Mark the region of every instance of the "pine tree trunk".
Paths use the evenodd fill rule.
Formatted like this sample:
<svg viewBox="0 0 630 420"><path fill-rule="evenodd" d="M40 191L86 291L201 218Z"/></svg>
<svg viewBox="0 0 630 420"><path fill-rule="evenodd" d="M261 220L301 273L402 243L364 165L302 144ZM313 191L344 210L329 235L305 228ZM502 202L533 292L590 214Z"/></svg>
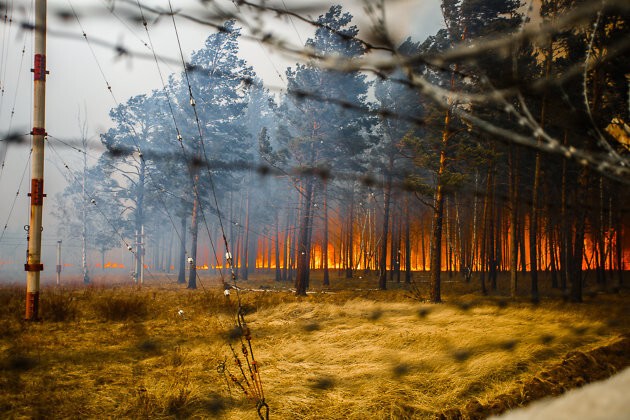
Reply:
<svg viewBox="0 0 630 420"><path fill-rule="evenodd" d="M396 228L396 250L394 255L395 261L395 278L397 283L400 283L401 271L401 257L402 257L401 253L402 233L402 219L399 210L398 213Z"/></svg>
<svg viewBox="0 0 630 420"><path fill-rule="evenodd" d="M405 266L405 284L410 284L412 275L411 270L412 270L411 257L411 241L410 226L411 222L410 217L409 201L409 197L407 195L405 202Z"/></svg>
<svg viewBox="0 0 630 420"><path fill-rule="evenodd" d="M178 273L178 283L183 284L186 282L185 277L186 252L186 231L187 233L186 224L186 217L184 213L181 217L181 237L179 257L178 262L179 262L178 267L179 272Z"/></svg>
<svg viewBox="0 0 630 420"><path fill-rule="evenodd" d="M306 296L306 291L308 286L310 261L310 247L308 241L309 238L310 212L313 188L313 180L309 177L304 180L305 185L303 191L302 208L300 214L300 222L298 235L297 252L297 273L295 283L296 294L300 296Z"/></svg>
<svg viewBox="0 0 630 420"><path fill-rule="evenodd" d="M531 301L535 303L539 302L538 282L537 247L538 217L538 213L539 191L541 158L539 150L536 154L534 175L532 193L532 204L530 216L529 237L529 251L531 288Z"/></svg>
<svg viewBox="0 0 630 420"><path fill-rule="evenodd" d="M434 197L434 204L432 224L432 231L430 249L430 301L434 303L441 303L441 272L442 242L443 217L444 207L444 193L443 176L446 169L446 150L450 134L449 130L450 116L450 108L446 114L441 146L440 155L439 167L437 175L435 192Z"/></svg>
<svg viewBox="0 0 630 420"><path fill-rule="evenodd" d="M515 300L518 293L518 207L518 157L514 145L510 144L510 155L511 161L510 168L510 297Z"/></svg>
<svg viewBox="0 0 630 420"><path fill-rule="evenodd" d="M424 216L420 221L420 244L421 250L422 268L423 272L426 271L426 259L425 238L425 223Z"/></svg>
<svg viewBox="0 0 630 420"><path fill-rule="evenodd" d="M379 290L387 290L387 248L389 223L390 203L391 198L392 176L391 169L394 160L390 159L390 168L387 170L384 194L384 211L382 232L381 239L381 248L379 258Z"/></svg>
<svg viewBox="0 0 630 420"><path fill-rule="evenodd" d="M198 219L199 205L196 193L193 202L191 221L191 252L190 256L192 260L189 266L189 272L188 289L197 289L196 278L197 272L196 268L197 262L197 253L198 231ZM196 183L199 177L195 177L195 181Z"/></svg>
<svg viewBox="0 0 630 420"><path fill-rule="evenodd" d="M598 284L601 290L605 290L607 281L606 277L606 232L604 194L604 181L603 176L600 175L599 180L599 228L597 234L597 242L598 254L596 270L598 274L597 278L598 280Z"/></svg>
<svg viewBox="0 0 630 420"><path fill-rule="evenodd" d="M354 239L354 222L353 218L354 210L354 188L351 189L350 195L350 199L348 219L348 230L347 253L347 264L345 277L350 280L353 276L354 256L354 249L353 245Z"/></svg>
<svg viewBox="0 0 630 420"><path fill-rule="evenodd" d="M143 158L140 158L140 164L139 177L137 187L135 218L134 222L136 234L135 271L135 278L137 283L142 272L143 268L144 239L143 235L144 213L143 215L144 205L144 187L146 163Z"/></svg>
<svg viewBox="0 0 630 420"><path fill-rule="evenodd" d="M281 281L282 277L280 257L280 244L279 221L279 213L276 209L275 216L275 281Z"/></svg>
<svg viewBox="0 0 630 420"><path fill-rule="evenodd" d="M488 237L489 241L488 248L489 256L488 254L489 269L488 269L490 285L492 290L496 292L497 286L497 268L498 262L496 252L495 232L499 230L494 227L496 226L500 226L500 223L495 215L495 210L494 193L496 186L494 173L493 169L489 174L492 180L490 184L491 186L489 201L490 210L489 219L489 228Z"/></svg>
<svg viewBox="0 0 630 420"><path fill-rule="evenodd" d="M618 211L616 217L615 229L616 235L615 241L616 253L617 284L616 289L619 290L623 286L624 280L623 275L624 271L623 252L623 235L622 214L622 210L619 205L617 208Z"/></svg>
<svg viewBox="0 0 630 420"><path fill-rule="evenodd" d="M473 204L473 215L472 230L472 236L470 254L470 260L468 261L469 273L474 269L477 258L476 258L478 251L478 211L479 193L478 189L479 181L479 170L475 167L475 174ZM469 275L466 281L470 281L470 274Z"/></svg>
<svg viewBox="0 0 630 420"><path fill-rule="evenodd" d="M283 259L282 280L286 282L288 279L289 268L290 258L290 249L293 245L293 242L291 233L291 224L292 214L291 210L287 210L285 227L283 248L284 250L283 255Z"/></svg>
<svg viewBox="0 0 630 420"><path fill-rule="evenodd" d="M570 283L570 275L571 271L570 266L570 262L572 258L571 253L572 235L570 229L569 217L567 205L568 186L567 171L567 162L563 158L562 165L561 192L561 221L560 250L561 282L560 286L563 293L566 293L568 284ZM565 129L563 142L566 146L567 140L567 132Z"/></svg>
<svg viewBox="0 0 630 420"><path fill-rule="evenodd" d="M525 219L525 211L519 212L519 221L518 225L519 229L518 236L519 245L520 265L520 270L523 276L527 276L527 255L525 241L525 224L526 226Z"/></svg>
<svg viewBox="0 0 630 420"><path fill-rule="evenodd" d="M248 187L246 193L245 228L243 246L243 255L241 267L241 271L240 275L243 280L248 280L249 275L250 271L249 260L249 254L251 249L250 244L249 231L250 233L250 192Z"/></svg>
<svg viewBox="0 0 630 420"><path fill-rule="evenodd" d="M490 265L488 256L489 252L489 226L491 223L490 217L491 207L491 199L492 179L491 170L489 167L486 182L486 191L484 199L484 205L482 219L482 234L480 240L480 281L481 291L483 295L487 294L486 284L485 280L486 272Z"/></svg>
<svg viewBox="0 0 630 420"><path fill-rule="evenodd" d="M582 266L584 251L585 223L586 215L586 207L580 204L575 212L576 217L575 222L575 237L571 279L571 290L570 299L574 302L582 302L583 281L582 272ZM585 167L581 169L578 182L578 189L576 193L577 197L576 203L584 203L587 197L588 179L588 168Z"/></svg>
<svg viewBox="0 0 630 420"><path fill-rule="evenodd" d="M330 286L329 272L328 255L328 233L328 192L327 183L324 181L323 201L324 211L323 241L322 247L323 277L323 286Z"/></svg>
<svg viewBox="0 0 630 420"><path fill-rule="evenodd" d="M298 244L298 228L297 224L301 214L298 210L295 215L295 217L292 213L292 221L291 236L289 252L288 274L287 281L289 282L293 282L294 278L296 263L296 256ZM302 201L299 202L302 203Z"/></svg>
<svg viewBox="0 0 630 420"><path fill-rule="evenodd" d="M558 270L556 249L557 249L556 235L554 227L550 219L548 222L547 232L548 250L550 262L551 282L552 288L557 289L558 287ZM550 214L549 218L553 218Z"/></svg>
<svg viewBox="0 0 630 420"><path fill-rule="evenodd" d="M391 239L390 252L389 260L390 258L390 266L389 277L390 281L393 281L396 275L397 269L396 264L398 253L398 231L397 233L398 223L397 212L394 210L392 213Z"/></svg>

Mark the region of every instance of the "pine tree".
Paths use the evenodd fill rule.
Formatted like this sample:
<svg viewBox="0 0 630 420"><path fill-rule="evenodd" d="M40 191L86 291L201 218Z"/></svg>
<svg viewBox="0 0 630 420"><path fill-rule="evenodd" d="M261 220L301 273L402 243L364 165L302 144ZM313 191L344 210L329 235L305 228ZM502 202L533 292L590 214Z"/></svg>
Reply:
<svg viewBox="0 0 630 420"><path fill-rule="evenodd" d="M297 271L296 286L297 294L304 295L308 287L313 221L313 198L317 188L323 185L317 183L312 171L317 167L324 180L329 170L333 168L337 171L355 171L360 169L361 163L356 158L366 149L372 122L369 116L351 108L366 106L368 86L365 75L355 72L344 72L319 68L314 61L287 70L288 93L279 110L285 123L278 131L278 138L284 149L290 154L291 162L307 170L297 183L301 199L297 246ZM305 44L318 54L331 56L338 55L348 58L362 56L365 52L363 45L354 38L358 33L356 26L351 25L352 15L342 12L341 6L332 6L326 14L319 17L317 21L319 25L314 37ZM350 106L343 106L338 103L345 103Z"/></svg>

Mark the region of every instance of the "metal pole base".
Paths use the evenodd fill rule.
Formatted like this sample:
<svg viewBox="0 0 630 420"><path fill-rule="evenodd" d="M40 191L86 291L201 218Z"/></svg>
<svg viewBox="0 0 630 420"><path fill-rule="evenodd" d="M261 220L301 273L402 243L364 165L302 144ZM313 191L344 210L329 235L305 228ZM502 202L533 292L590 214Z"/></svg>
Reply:
<svg viewBox="0 0 630 420"><path fill-rule="evenodd" d="M27 292L26 299L26 314L25 321L39 321L38 313L39 305L39 292Z"/></svg>

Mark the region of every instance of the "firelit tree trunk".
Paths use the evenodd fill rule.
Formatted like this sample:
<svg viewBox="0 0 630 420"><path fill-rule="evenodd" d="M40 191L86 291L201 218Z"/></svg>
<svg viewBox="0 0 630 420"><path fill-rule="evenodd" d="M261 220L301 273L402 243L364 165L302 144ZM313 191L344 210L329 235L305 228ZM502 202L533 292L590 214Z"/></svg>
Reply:
<svg viewBox="0 0 630 420"><path fill-rule="evenodd" d="M568 188L567 169L567 160L563 158L562 165L561 192L561 221L560 248L561 282L560 287L564 294L567 290L567 286L570 282L570 275L571 271L570 266L570 262L572 259L571 243L572 245L572 234L570 229L569 212L567 205ZM567 131L565 130L563 142L566 146L567 140Z"/></svg>
<svg viewBox="0 0 630 420"><path fill-rule="evenodd" d="M446 257L445 261L446 265L446 271L449 278L452 278L453 272L453 253L452 230L451 204L449 198L450 197L445 197L445 204L444 211L445 215L444 220L444 232L443 237L446 238L446 245L445 247Z"/></svg>
<svg viewBox="0 0 630 420"><path fill-rule="evenodd" d="M381 241L381 248L379 258L379 289L386 290L387 286L387 244L389 223L390 203L391 198L392 178L391 168L393 165L393 159L390 158L390 167L386 174L386 178L384 194L384 211L382 232Z"/></svg>
<svg viewBox="0 0 630 420"><path fill-rule="evenodd" d="M307 208L308 214L307 237L307 252L309 256L309 265L311 260L312 250L312 236L315 217L314 216L315 206L313 204L315 197L315 185L313 181L312 186L313 190L311 192L311 205ZM310 269L309 273L306 279L306 289L310 288Z"/></svg>
<svg viewBox="0 0 630 420"><path fill-rule="evenodd" d="M291 224L292 214L291 210L287 210L286 219L285 229L284 234L285 238L284 239L283 250L284 248L283 262L282 281L289 281L288 272L289 274L290 255L291 251L290 250L293 245L293 237L291 234Z"/></svg>
<svg viewBox="0 0 630 420"><path fill-rule="evenodd" d="M289 251L288 276L288 281L293 283L294 278L296 263L296 257L298 242L298 222L300 213L297 210L294 216L292 213L292 219L291 238Z"/></svg>
<svg viewBox="0 0 630 420"><path fill-rule="evenodd" d="M399 210L398 214L396 226L396 241L391 243L395 246L395 251L393 255L394 261L394 276L397 283L400 283L401 271L401 260L402 256L401 252L402 234L402 219Z"/></svg>
<svg viewBox="0 0 630 420"><path fill-rule="evenodd" d="M556 218L552 216L550 212L547 224L547 239L548 251L550 262L550 266L551 282L552 288L558 288L558 273L557 254L556 250L557 248L555 223L552 223L552 219Z"/></svg>
<svg viewBox="0 0 630 420"><path fill-rule="evenodd" d="M525 239L526 213L524 210L519 213L519 221L518 225L519 229L518 236L519 247L520 263L520 270L524 278L527 274L527 256Z"/></svg>
<svg viewBox="0 0 630 420"><path fill-rule="evenodd" d="M426 271L426 258L425 237L425 221L423 216L420 222L420 245L421 249L422 269L424 271Z"/></svg>
<svg viewBox="0 0 630 420"><path fill-rule="evenodd" d="M181 216L181 234L180 249L178 261L178 283L183 285L186 281L185 276L186 254L186 231L187 233L186 224L186 218L185 214Z"/></svg>
<svg viewBox="0 0 630 420"><path fill-rule="evenodd" d="M531 301L535 303L539 302L538 277L538 260L537 243L539 212L541 168L541 151L537 150L535 156L535 161L532 190L532 203L530 216L529 237L530 276L531 282ZM545 56L544 75L545 80L549 77L552 63L553 47L553 42L550 38ZM546 90L542 99L540 118L540 126L543 130L545 126L547 99ZM541 139L538 135L536 144L541 145Z"/></svg>
<svg viewBox="0 0 630 420"><path fill-rule="evenodd" d="M279 212L277 209L275 212L275 245L274 243L275 251L275 281L281 281L282 279L281 267L280 256L280 244L279 221Z"/></svg>
<svg viewBox="0 0 630 420"><path fill-rule="evenodd" d="M621 206L617 205L617 210L615 228L615 238L616 258L617 280L617 288L618 290L622 287L624 282L623 275L624 270L623 253L623 234L622 215L622 211Z"/></svg>
<svg viewBox="0 0 630 420"><path fill-rule="evenodd" d="M492 221L490 220L491 204L491 189L492 181L491 168L488 171L486 182L486 192L484 198L484 205L482 219L482 232L480 240L480 281L481 291L483 295L487 294L485 278L487 269L490 265L488 255L489 245L489 226Z"/></svg>
<svg viewBox="0 0 630 420"><path fill-rule="evenodd" d="M330 286L329 272L328 255L328 233L328 202L327 198L328 196L327 192L328 190L326 181L325 183L324 181L323 198L324 215L323 220L324 224L323 229L322 259L323 265L323 286Z"/></svg>
<svg viewBox="0 0 630 420"><path fill-rule="evenodd" d="M398 221L396 209L394 207L394 211L392 211L391 235L390 248L390 270L389 275L390 281L393 281L396 275L397 271L397 261L399 241L398 240Z"/></svg>
<svg viewBox="0 0 630 420"><path fill-rule="evenodd" d="M596 269L597 273L597 278L599 286L602 290L606 290L606 261L607 257L606 250L606 236L607 226L605 218L604 181L603 176L600 175L599 180L599 225L597 231L597 265Z"/></svg>
<svg viewBox="0 0 630 420"><path fill-rule="evenodd" d="M352 187L349 200L348 228L347 257L347 264L345 276L348 280L353 277L354 255L354 249L353 245L354 237L354 222L353 218L354 210L354 187Z"/></svg>
<svg viewBox="0 0 630 420"><path fill-rule="evenodd" d="M248 260L247 264L249 275L256 273L256 269L258 250L258 235L254 232L250 232L248 240Z"/></svg>
<svg viewBox="0 0 630 420"><path fill-rule="evenodd" d="M539 300L538 283L538 264L537 239L539 214L538 210L539 202L540 169L541 165L541 153L539 150L536 154L533 180L532 195L532 203L530 215L529 234L529 256L530 268L531 290L531 298L532 302L537 303Z"/></svg>
<svg viewBox="0 0 630 420"><path fill-rule="evenodd" d="M491 178L490 186L491 185L489 201L489 205L490 211L489 215L488 238L488 278L490 282L491 289L494 291L497 287L497 270L498 262L496 250L496 245L495 234L498 230L496 227L500 226L499 218L495 216L495 207L494 192L496 187L495 180L494 171L492 168L489 174Z"/></svg>
<svg viewBox="0 0 630 420"><path fill-rule="evenodd" d="M411 221L410 220L409 198L407 195L405 202L405 284L411 284L411 244L410 225Z"/></svg>
<svg viewBox="0 0 630 420"><path fill-rule="evenodd" d="M558 237L557 233L558 217L555 207L557 205L556 201L548 198L545 204L546 217L543 218L546 220L547 251L549 258L549 267L551 278L551 287L557 289L558 287L558 260L557 262ZM545 192L543 196L552 197L549 182L545 182L544 187Z"/></svg>
<svg viewBox="0 0 630 420"><path fill-rule="evenodd" d="M310 209L312 201L313 185L313 181L310 177L305 179L302 200L302 208L300 212L300 218L297 245L297 271L295 283L296 294L300 296L306 296L306 292L309 280L310 254L310 245L308 242L309 237L310 219L311 212Z"/></svg>
<svg viewBox="0 0 630 420"><path fill-rule="evenodd" d="M341 224L339 233L338 238L338 243L336 255L337 255L336 264L338 271L338 276L341 277L344 269L343 264L345 264L345 260L344 255L345 255L344 242L344 238L345 232L343 224Z"/></svg>
<svg viewBox="0 0 630 420"><path fill-rule="evenodd" d="M478 213L479 201L479 170L475 167L474 186L473 208L472 210L473 214L472 229L472 236L470 254L470 258L467 262L471 271L473 270L475 266L477 261L478 245L478 231L479 233L478 225L478 221L479 217ZM467 280L470 281L470 275Z"/></svg>
<svg viewBox="0 0 630 420"><path fill-rule="evenodd" d="M243 247L243 257L241 267L241 278L246 281L250 272L250 252L254 252L250 246L250 234L249 236L250 228L250 193L248 187L246 194L245 226L244 238ZM251 270L252 272L254 267L253 266Z"/></svg>
<svg viewBox="0 0 630 420"><path fill-rule="evenodd" d="M455 192L454 197L455 221L455 235L456 247L458 250L458 266L460 273L467 266L467 262L470 260L469 253L470 251L467 243L464 239L464 234L461 217L461 199Z"/></svg>
<svg viewBox="0 0 630 420"><path fill-rule="evenodd" d="M496 228L495 227L494 244L494 262L495 260L494 270L491 275L492 286L493 290L497 290L497 284L498 272L503 268L503 253L502 248L503 240L503 229L504 225L503 220L503 212L496 200L497 178L495 175L494 180L493 198Z"/></svg>

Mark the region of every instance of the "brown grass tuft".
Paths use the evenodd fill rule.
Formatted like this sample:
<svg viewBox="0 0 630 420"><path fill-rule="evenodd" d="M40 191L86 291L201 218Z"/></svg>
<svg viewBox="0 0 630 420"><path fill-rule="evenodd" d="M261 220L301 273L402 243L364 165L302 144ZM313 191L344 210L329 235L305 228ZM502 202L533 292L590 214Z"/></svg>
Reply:
<svg viewBox="0 0 630 420"><path fill-rule="evenodd" d="M54 322L63 322L76 320L79 315L79 311L77 306L76 299L72 294L70 290L66 290L62 288L48 289L48 293L43 294L41 301L41 313L45 315L46 320Z"/></svg>
<svg viewBox="0 0 630 420"><path fill-rule="evenodd" d="M142 320L146 318L149 312L149 304L146 295L131 291L125 292L121 292L105 293L93 300L93 308L103 321L115 321Z"/></svg>

